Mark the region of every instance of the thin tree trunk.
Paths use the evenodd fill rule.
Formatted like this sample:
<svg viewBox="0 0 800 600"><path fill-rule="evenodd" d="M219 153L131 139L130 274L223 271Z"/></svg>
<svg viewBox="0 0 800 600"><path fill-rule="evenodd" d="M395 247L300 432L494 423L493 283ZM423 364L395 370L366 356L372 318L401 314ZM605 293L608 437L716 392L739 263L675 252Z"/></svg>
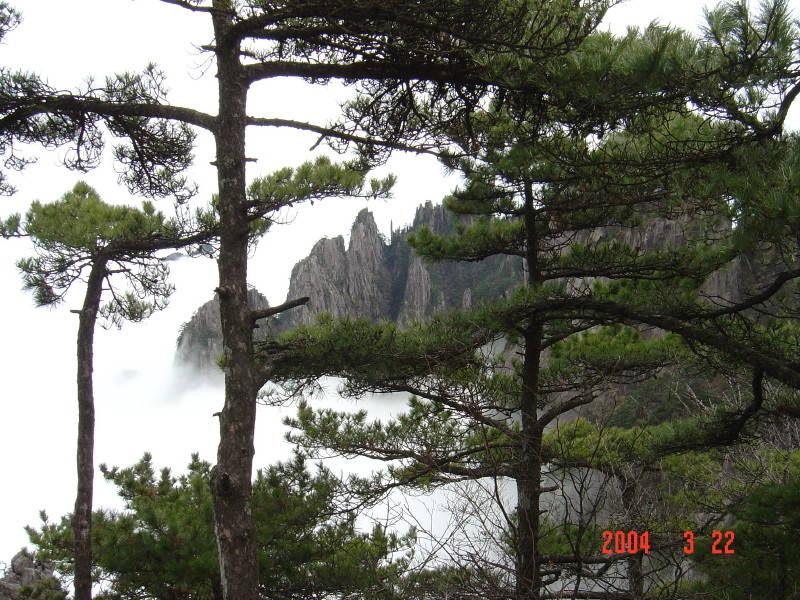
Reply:
<svg viewBox="0 0 800 600"><path fill-rule="evenodd" d="M211 480L216 538L218 546L223 600L257 600L258 578L255 532L251 508L251 486L256 408L255 366L252 348L250 310L247 303L247 252L249 228L246 209L245 154L245 128L247 85L241 67L238 44L225 45L225 35L233 20L225 0L215 0L213 20L216 40L219 89L219 115L215 135L217 158L220 222L219 295L225 366L225 403L220 415L220 438L216 465L212 472Z"/></svg>
<svg viewBox="0 0 800 600"><path fill-rule="evenodd" d="M542 465L541 455L542 433L537 420L537 394L542 326L536 322L525 334L525 353L524 357L521 411L521 448L520 473L517 478L518 509L517 600L539 600L541 591L541 581L539 565L539 553L540 481Z"/></svg>
<svg viewBox="0 0 800 600"><path fill-rule="evenodd" d="M639 552L630 556L626 559L628 580L628 589L631 600L643 600L644 592L643 552ZM623 508L630 513L636 508L638 486L635 480L631 477L627 475L621 475L622 493L622 500Z"/></svg>
<svg viewBox="0 0 800 600"><path fill-rule="evenodd" d="M541 322L534 320L528 327L524 335L525 345L520 409L521 417L521 445L520 472L517 477L518 522L516 581L517 600L536 600L540 598L542 584L539 566L539 555L540 481L542 465L541 453L542 439L542 430L538 422L538 386L543 328ZM541 284L538 260L538 242L532 188L528 183L525 188L524 218L526 237L526 263L528 271L527 285L532 288Z"/></svg>
<svg viewBox="0 0 800 600"><path fill-rule="evenodd" d="M91 600L91 577L92 554L91 545L91 525L94 467L93 462L94 428L95 422L93 388L93 345L94 331L102 293L103 279L106 273L106 261L98 258L92 265L87 285L83 306L79 314L79 326L77 340L77 386L78 408L77 471L77 491L73 518L74 578L75 600Z"/></svg>

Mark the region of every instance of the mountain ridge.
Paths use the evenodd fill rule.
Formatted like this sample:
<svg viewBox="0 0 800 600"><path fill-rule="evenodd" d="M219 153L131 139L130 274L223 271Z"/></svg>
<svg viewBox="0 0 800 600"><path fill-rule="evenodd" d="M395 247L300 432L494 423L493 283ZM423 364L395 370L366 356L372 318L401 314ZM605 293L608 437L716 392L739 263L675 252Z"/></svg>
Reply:
<svg viewBox="0 0 800 600"><path fill-rule="evenodd" d="M257 340L301 324L313 323L317 314L329 313L336 317L368 318L373 321L385 319L403 326L414 320L424 319L440 310L470 308L475 301L500 297L522 281L522 261L517 257L493 257L478 263L427 263L415 254L405 238L426 225L435 234L446 235L454 232L457 221L467 221L449 213L444 207L428 202L419 206L411 225L393 230L388 240L379 232L371 211L363 208L355 218L347 246L342 235L318 240L307 256L296 263L291 273L287 299L309 296L309 303L271 319L256 331ZM214 298L200 307L189 321L182 326L177 342L176 362L205 371L213 366L222 350L218 300ZM251 289L249 301L254 309L267 308L267 300L257 290Z"/></svg>
<svg viewBox="0 0 800 600"><path fill-rule="evenodd" d="M296 263L292 269L287 300L309 296L309 303L260 323L254 338L261 340L296 326L313 323L317 314L329 313L336 317L366 318L374 321L387 320L403 326L446 309L468 309L479 302L502 297L524 281L523 260L517 256L493 256L478 262L426 261L414 253L405 237L427 226L436 235L453 235L459 223L469 224L470 219L458 216L429 201L418 207L411 225L392 230L388 240L380 233L371 212L365 208L355 218L347 245L342 235L318 240L307 256ZM222 344L218 300L212 299L199 308L190 320L182 326L177 342L176 361L208 372L222 352ZM702 288L706 297L723 304L740 300L746 292L756 289L765 272L773 270L765 254L742 256L711 276ZM662 245L683 245L692 224L652 217L639 230L609 226L589 233L582 242L595 243L616 240L647 251ZM253 309L268 308L267 298L252 288L248 299ZM724 236L732 224L721 222L719 234Z"/></svg>

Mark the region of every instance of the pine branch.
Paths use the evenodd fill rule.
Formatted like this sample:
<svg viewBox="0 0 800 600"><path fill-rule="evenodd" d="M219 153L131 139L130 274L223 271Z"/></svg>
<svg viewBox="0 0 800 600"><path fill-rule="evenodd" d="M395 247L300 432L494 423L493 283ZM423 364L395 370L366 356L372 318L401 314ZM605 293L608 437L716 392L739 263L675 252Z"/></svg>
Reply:
<svg viewBox="0 0 800 600"><path fill-rule="evenodd" d="M247 82L252 83L265 79L288 76L319 79L341 79L396 80L411 81L420 80L461 85L486 85L485 81L469 69L446 67L434 64L394 64L369 61L356 61L344 64L326 63L310 63L287 61L270 61L245 66L243 70Z"/></svg>
<svg viewBox="0 0 800 600"><path fill-rule="evenodd" d="M251 311L251 318L255 328L255 321L275 315L296 307L306 304L311 299L308 297L303 297L290 301L289 301L277 306L259 310Z"/></svg>
<svg viewBox="0 0 800 600"><path fill-rule="evenodd" d="M386 140L382 140L350 134L336 129L293 120L274 118L248 117L247 121L248 125L274 127L286 127L320 134L320 139L312 146L313 150L324 138L329 137L352 142L400 150L420 154L427 154L439 157L441 153L429 148L418 146L414 146Z"/></svg>
<svg viewBox="0 0 800 600"><path fill-rule="evenodd" d="M702 313L700 317L704 319L715 318L726 315L735 314L763 303L767 301L771 298L782 288L784 284L795 279L800 278L800 269L793 269L781 273L775 276L773 280L763 291L737 303L731 305L723 309Z"/></svg>
<svg viewBox="0 0 800 600"><path fill-rule="evenodd" d="M8 108L4 108L4 115L0 120L0 131L13 131L16 125L31 117L42 114L50 114L62 112L76 112L93 113L101 116L116 117L136 117L157 118L183 122L200 127L212 132L216 130L216 117L200 111L179 106L151 103L127 103L106 101L84 96L68 94L61 94L42 98L23 98L7 103Z"/></svg>
<svg viewBox="0 0 800 600"><path fill-rule="evenodd" d="M213 7L201 6L192 3L187 0L158 0L161 2L178 6L185 9L190 11L197 12L213 13L214 11Z"/></svg>
<svg viewBox="0 0 800 600"><path fill-rule="evenodd" d="M623 322L632 324L643 323L655 326L681 335L704 345L715 348L738 360L748 363L763 370L764 374L795 388L800 388L800 372L795 365L785 360L771 356L756 348L747 346L737 339L706 327L691 324L679 317L646 310L642 308L628 306L610 302L592 300L587 298L580 303L586 308L617 317ZM693 314L692 319L697 319Z"/></svg>

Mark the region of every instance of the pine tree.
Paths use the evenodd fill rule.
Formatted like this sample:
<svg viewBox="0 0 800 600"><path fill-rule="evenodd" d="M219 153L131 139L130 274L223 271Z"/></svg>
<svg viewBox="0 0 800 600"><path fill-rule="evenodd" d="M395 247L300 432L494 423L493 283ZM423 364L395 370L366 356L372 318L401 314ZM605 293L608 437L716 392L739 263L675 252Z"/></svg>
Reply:
<svg viewBox="0 0 800 600"><path fill-rule="evenodd" d="M413 541L413 531L402 537L388 532L379 523L368 533L358 531L355 512L348 509L340 481L323 467L311 474L302 455L296 454L292 460L258 471L253 484L253 511L257 534L257 556L263 576L259 584L259 597L298 600L332 597L360 600L405 597L397 595L409 570L408 548ZM222 592L214 532L210 483L211 465L194 455L185 474L175 477L166 468L157 474L150 454L146 454L137 464L123 469L101 466L104 478L115 485L126 507L121 511L98 510L94 512L92 533L94 582L102 587L102 598L130 600L156 598L220 600ZM27 528L40 560L50 561L63 576L74 573L69 516L51 523L44 514L40 528Z"/></svg>
<svg viewBox="0 0 800 600"><path fill-rule="evenodd" d="M168 267L157 255L159 250L184 247L212 240L215 229L167 218L147 202L142 209L105 204L91 187L81 182L59 200L48 204L34 202L24 219L12 214L2 226L4 236L28 236L33 243L36 256L18 261L26 289L32 290L37 306L53 306L64 300L67 293L77 282L86 282L82 309L71 311L78 314L77 359L78 432L77 447L77 490L72 528L74 544L76 597L89 597L91 593L91 521L94 469L93 455L95 426L93 380L93 348L95 325L99 315L120 327L123 320L140 321L165 306L173 289L168 282ZM104 291L111 297L105 304L101 304Z"/></svg>
<svg viewBox="0 0 800 600"><path fill-rule="evenodd" d="M50 204L33 203L24 220L17 215L10 216L0 229L5 236L28 236L33 240L37 256L19 261L26 288L32 290L38 306L51 306L61 302L70 288L88 270L83 308L79 311L78 348L78 487L73 522L76 595L91 595L91 514L94 471L93 456L94 439L93 342L95 325L98 314L120 327L123 320L140 321L165 305L174 288L167 282L168 266L156 255L159 250L184 247L215 240L218 229L216 206L196 212L195 219L167 219L147 201L141 210L126 206L114 206L104 203L93 189L84 183L79 183L59 201ZM269 226L273 212L297 202L338 195L359 195L366 182L363 173L334 164L325 157L293 169L282 169L255 180L248 191L250 240L255 241ZM389 177L383 180L373 180L363 194L374 197L388 194L394 178ZM305 302L306 298L253 313L251 327L256 327L256 321ZM104 291L112 295L110 301L101 306L101 298ZM129 290L119 289L116 278L124 280Z"/></svg>
<svg viewBox="0 0 800 600"><path fill-rule="evenodd" d="M291 439L312 450L401 462L389 469L386 486L432 486L471 480L513 480L517 498L510 510L494 487L508 536L511 564L481 554L470 558L485 577L484 597L544 598L551 597L642 597L641 578L632 574L630 591L615 590L605 579L611 562L625 560L601 555L589 536L566 553L544 553L549 535L542 497L549 491L547 472L567 457L565 448L544 443L546 430L568 422L571 414L626 386L657 375L687 354L689 349L679 335L643 336L642 324L667 325L699 346L707 342L743 362L735 347L741 331L735 323L715 339L702 338L717 325L702 323L720 309L704 298L703 284L742 253L741 233L729 225L743 205L728 196L737 184L709 185L706 178L715 168L742 182L753 176L759 153L792 155L796 141L775 139L794 94L780 96L778 113L764 113L769 91L795 79L789 41L798 37L780 1L751 16L739 2L710 13L708 39L689 46L700 50L686 55L686 39L657 26L620 40L604 33L588 38L580 50L554 61L544 77L558 71L574 81L591 83L598 71L619 76L631 97L617 108L601 88L572 86L580 102L555 107L550 98L499 92L486 111L471 115L469 126L450 130L447 165L464 173L466 184L445 201L449 209L472 218L454 237L444 238L423 230L408 241L429 260L480 260L500 253L523 257L526 265L525 282L510 299L464 314L452 314L400 331L389 325L324 319L315 327L301 329L265 347L264 360L271 365L273 379L283 378L292 387L326 374L345 377L345 394L404 391L413 395L408 413L385 423L367 421L367 415L317 411L304 404L291 424L301 431ZM660 68L654 57L682 61L688 72L714 62L717 68L741 66L734 87L750 89L749 95L736 96L729 74L654 97L649 95L652 74ZM706 434L700 422L685 434L700 447L713 446L737 435L753 408ZM681 244L649 239L653 230L665 222L681 230ZM477 350L505 339L512 342L507 358L488 359ZM742 32L760 35L773 62L757 58ZM754 366L753 399L761 402L764 363ZM791 352L768 366L775 378L787 374ZM723 314L731 314L766 299L755 293ZM783 282L797 275L793 258L788 264Z"/></svg>
<svg viewBox="0 0 800 600"><path fill-rule="evenodd" d="M189 193L180 173L189 165L195 127L209 131L216 140L220 227L219 292L225 348L226 402L220 417L220 443L217 467L212 476L224 598L254 600L258 580L253 528L249 514L256 394L273 371L256 363L252 346L253 315L246 304L247 251L252 220L245 175L245 129L250 126L286 126L313 132L335 141L360 143L359 169L382 160L397 147L430 152L440 138L473 125L472 115L486 105L487 95L498 89L517 92L516 99L530 98L542 116L552 109L575 112L576 133L600 135L624 125L646 127L648 121L625 123L632 105L654 104L650 117L658 117L662 99L671 105L691 103L746 124L743 130L733 129L717 148L718 154L751 138L765 139L779 132L794 93L786 93L773 119L760 120L765 98L738 98L737 91L763 79L781 92L796 75L785 59L792 30L781 17L744 30L744 51L728 36L697 49L691 41L668 36L640 56L632 78L617 70L614 51L598 62L594 45L585 54L573 55L597 26L609 3L605 1L442 2L438 0L392 2L295 1L238 3L227 0L161 0L186 11L204 14L211 19L214 41L206 47L216 58L220 102L216 115L166 103L162 75L154 66L139 74L120 74L97 87L61 94L34 75L3 71L0 80L0 147L9 168L22 168L26 162L15 153L15 143L37 142L52 147L71 144L67 165L86 170L99 162L103 126L132 142L116 149L115 156L124 166L123 180L132 190L155 196ZM346 107L342 123L327 127L246 114L248 88L258 82L280 76L301 77L318 83L333 79L360 83L355 101ZM6 3L0 6L2 33L15 23ZM593 130L591 122L608 123L612 126ZM741 23L734 14L721 24ZM599 307L613 313L613 302ZM584 88L590 96L572 96ZM685 335L694 332L682 323ZM758 350L747 357L759 359Z"/></svg>
<svg viewBox="0 0 800 600"><path fill-rule="evenodd" d="M61 93L33 74L3 70L0 76L0 152L7 157L6 168L21 169L27 162L15 153L16 144L34 142L50 147L73 146L65 160L66 166L85 170L99 163L103 139L102 126L130 142L117 147L114 156L123 166L122 179L132 191L151 196L187 195L193 191L181 174L190 163L195 127L209 131L215 138L220 237L218 289L225 355L225 404L220 416L220 447L212 481L224 599L255 600L258 576L250 500L256 398L262 380L252 352L252 325L257 316L247 306L247 250L250 239L251 210L246 181L245 130L252 126L283 126L314 132L336 141L364 143L359 167L382 158L381 149L410 148L425 151L424 141L415 138L415 99L423 98L476 106L494 78L482 59L489 54L519 54L535 62L568 52L596 27L608 3L604 0L580 2L464 2L443 4L437 0L397 2L388 5L370 0L359 2L257 2L246 4L224 0L161 0L210 19L214 42L204 47L216 57L219 103L216 115L166 103L163 76L154 65L139 74L124 73L108 78L105 84L72 93ZM334 79L365 82L362 101L374 92L385 98L394 98L392 111L383 115L392 132L378 139L362 129L358 117L350 113L347 125L330 127L248 115L245 107L249 88L257 82L283 76L301 77L318 83ZM14 26L17 16L5 2L0 7L2 34ZM12 189L3 176L3 191Z"/></svg>

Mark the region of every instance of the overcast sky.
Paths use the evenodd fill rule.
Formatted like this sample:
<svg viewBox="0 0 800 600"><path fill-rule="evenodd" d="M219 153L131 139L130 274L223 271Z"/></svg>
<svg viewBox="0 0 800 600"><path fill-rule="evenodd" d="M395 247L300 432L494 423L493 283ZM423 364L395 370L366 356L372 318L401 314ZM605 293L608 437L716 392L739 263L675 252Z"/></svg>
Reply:
<svg viewBox="0 0 800 600"><path fill-rule="evenodd" d="M28 541L22 526L38 523L38 511L45 508L52 519L69 512L74 501L76 408L74 382L76 318L68 309L78 306L82 288L56 310L35 309L30 295L22 291L15 261L31 252L26 241L0 241L0 276L4 338L0 350L3 385L0 433L0 562L6 561ZM211 415L222 407L222 390L210 385L189 386L185 375L173 370L173 354L178 326L211 296L216 283L215 263L207 258L173 262L173 282L178 286L169 308L141 324L125 325L122 330L98 331L96 344L95 391L97 410L96 462L126 467L150 450L157 465L182 469L194 450L213 463L218 436L217 421ZM11 0L23 13L23 23L0 46L0 65L37 72L58 88L73 89L92 77L99 79L116 72L137 70L154 61L167 73L171 102L215 113L216 96L214 68L196 47L210 41L208 18L153 0ZM284 301L291 268L320 237L347 234L357 212L366 204L360 201L331 200L285 214L289 224L274 229L259 245L251 263L250 280L274 304ZM111 162L85 176L59 167L60 153L47 153L31 148L41 158L37 164L11 177L20 191L12 198L0 198L0 217L25 210L31 200L55 200L82 178L110 202L135 202L119 184ZM427 200L439 201L455 184L431 158L399 157L385 169L399 175L393 200L368 203L382 232L409 223L417 205ZM347 90L312 88L301 82L273 81L255 87L247 105L251 115L291 118L323 124L336 115L337 103ZM249 167L250 177L307 160L316 136L291 131L273 130L248 133L248 155L258 160ZM644 25L653 19L691 29L700 22L703 4L690 0L632 0L610 10L606 25L619 32L629 25ZM256 441L256 465L265 465L287 455L288 447L281 443L280 415L294 410L261 408ZM200 133L192 177L199 183L202 197L207 199L216 188L210 137ZM119 506L110 485L96 481L95 506ZM371 402L382 413L402 405Z"/></svg>

